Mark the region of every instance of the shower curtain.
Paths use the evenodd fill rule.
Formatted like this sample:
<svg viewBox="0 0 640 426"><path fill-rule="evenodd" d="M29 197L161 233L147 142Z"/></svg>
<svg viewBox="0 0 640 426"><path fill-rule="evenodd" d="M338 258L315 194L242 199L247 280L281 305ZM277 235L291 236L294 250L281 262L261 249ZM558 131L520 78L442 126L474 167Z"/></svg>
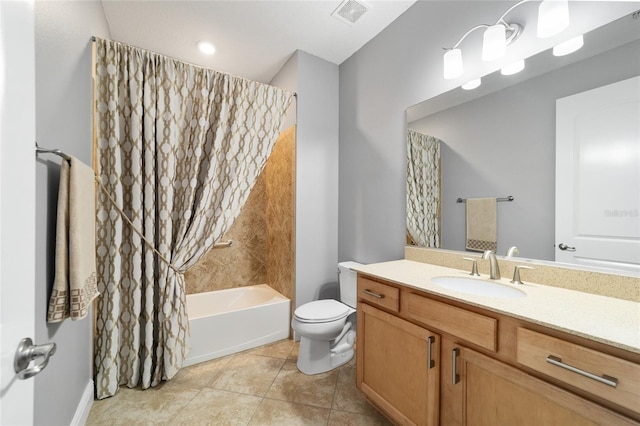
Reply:
<svg viewBox="0 0 640 426"><path fill-rule="evenodd" d="M96 50L96 169L99 181L96 234L99 298L96 309L95 376L96 395L98 399L114 395L120 385L147 388L174 377L189 351L189 333L183 273L196 263L226 231L240 212L277 139L283 117L293 97L291 93L274 87L188 64L134 47L107 40L96 39Z"/></svg>
<svg viewBox="0 0 640 426"><path fill-rule="evenodd" d="M440 204L440 145L442 141L434 137L409 129L407 139L407 231L408 235L416 245L423 247L440 247L440 231L439 226Z"/></svg>

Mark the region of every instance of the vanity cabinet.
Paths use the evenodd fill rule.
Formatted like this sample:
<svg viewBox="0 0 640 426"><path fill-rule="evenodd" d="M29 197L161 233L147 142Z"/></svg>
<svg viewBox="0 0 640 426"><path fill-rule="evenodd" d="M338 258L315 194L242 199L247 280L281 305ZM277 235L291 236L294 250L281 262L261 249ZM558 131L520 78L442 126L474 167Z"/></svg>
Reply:
<svg viewBox="0 0 640 426"><path fill-rule="evenodd" d="M446 407L442 409L442 425L517 425L521 426L556 425L586 426L591 425L632 425L637 423L576 395L525 373L518 369L455 343L450 341L443 344L443 350L451 354L451 377L443 378L443 402L447 396Z"/></svg>
<svg viewBox="0 0 640 426"><path fill-rule="evenodd" d="M532 323L372 277L359 274L358 281L357 384L370 401L391 419L399 424L440 425L640 425L640 366L637 355ZM425 368L425 359L429 359L427 342L431 342L430 358L436 363L432 369Z"/></svg>
<svg viewBox="0 0 640 426"><path fill-rule="evenodd" d="M411 323L374 306L389 307L388 293L396 294L392 287L384 288L366 285L368 280L364 280L364 286L359 286L359 294L369 298L369 304L361 303L358 310L357 335L357 384L370 401L395 422L405 425L423 425L434 426L438 425L439 382L440 360L440 336L424 328ZM397 309L392 302L391 310Z"/></svg>

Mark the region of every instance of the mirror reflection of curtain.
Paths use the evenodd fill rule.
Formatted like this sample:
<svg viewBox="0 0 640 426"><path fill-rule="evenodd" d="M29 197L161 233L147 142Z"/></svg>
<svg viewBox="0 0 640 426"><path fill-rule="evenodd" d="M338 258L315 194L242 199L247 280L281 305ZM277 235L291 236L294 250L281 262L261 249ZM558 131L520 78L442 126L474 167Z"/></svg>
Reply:
<svg viewBox="0 0 640 426"><path fill-rule="evenodd" d="M114 395L120 385L147 388L172 378L181 366L189 350L189 332L183 274L201 258L229 228L241 210L277 139L284 114L294 95L281 89L195 66L133 47L106 40L96 39L96 158L101 190L97 204L97 248L98 286L102 294L97 303L95 354L96 395L98 399ZM119 207L134 226L129 226L119 217Z"/></svg>
<svg viewBox="0 0 640 426"><path fill-rule="evenodd" d="M409 243L424 247L440 248L440 145L442 141L434 137L409 129L407 139L407 238Z"/></svg>

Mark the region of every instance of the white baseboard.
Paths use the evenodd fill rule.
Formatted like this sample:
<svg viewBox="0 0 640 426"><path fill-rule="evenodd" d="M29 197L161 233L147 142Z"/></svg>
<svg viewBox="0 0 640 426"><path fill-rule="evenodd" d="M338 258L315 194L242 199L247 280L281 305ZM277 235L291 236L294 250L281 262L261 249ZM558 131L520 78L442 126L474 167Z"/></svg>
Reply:
<svg viewBox="0 0 640 426"><path fill-rule="evenodd" d="M79 403L74 416L71 422L71 426L81 426L85 425L94 400L94 384L93 380L90 380L86 387L84 391L81 399Z"/></svg>

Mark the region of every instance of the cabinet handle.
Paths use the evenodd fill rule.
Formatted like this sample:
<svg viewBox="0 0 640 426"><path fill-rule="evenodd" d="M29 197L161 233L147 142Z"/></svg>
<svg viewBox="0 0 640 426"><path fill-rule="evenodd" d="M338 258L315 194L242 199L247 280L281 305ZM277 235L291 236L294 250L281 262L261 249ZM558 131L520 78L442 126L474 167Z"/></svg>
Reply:
<svg viewBox="0 0 640 426"><path fill-rule="evenodd" d="M452 350L452 381L454 385L460 382L460 377L457 373L457 359L460 353L460 349L456 348Z"/></svg>
<svg viewBox="0 0 640 426"><path fill-rule="evenodd" d="M430 369L434 367L435 366L435 362L432 357L432 346L435 339L432 335L427 338L428 346L428 352L427 357L428 355L428 368Z"/></svg>
<svg viewBox="0 0 640 426"><path fill-rule="evenodd" d="M382 299L386 296L383 294L379 294L367 289L363 289L362 291L366 294L375 297L379 299Z"/></svg>
<svg viewBox="0 0 640 426"><path fill-rule="evenodd" d="M612 387L617 387L618 381L617 379L606 375L598 376L592 373L582 370L578 368L562 362L561 358L549 355L546 360L549 363L589 378Z"/></svg>

